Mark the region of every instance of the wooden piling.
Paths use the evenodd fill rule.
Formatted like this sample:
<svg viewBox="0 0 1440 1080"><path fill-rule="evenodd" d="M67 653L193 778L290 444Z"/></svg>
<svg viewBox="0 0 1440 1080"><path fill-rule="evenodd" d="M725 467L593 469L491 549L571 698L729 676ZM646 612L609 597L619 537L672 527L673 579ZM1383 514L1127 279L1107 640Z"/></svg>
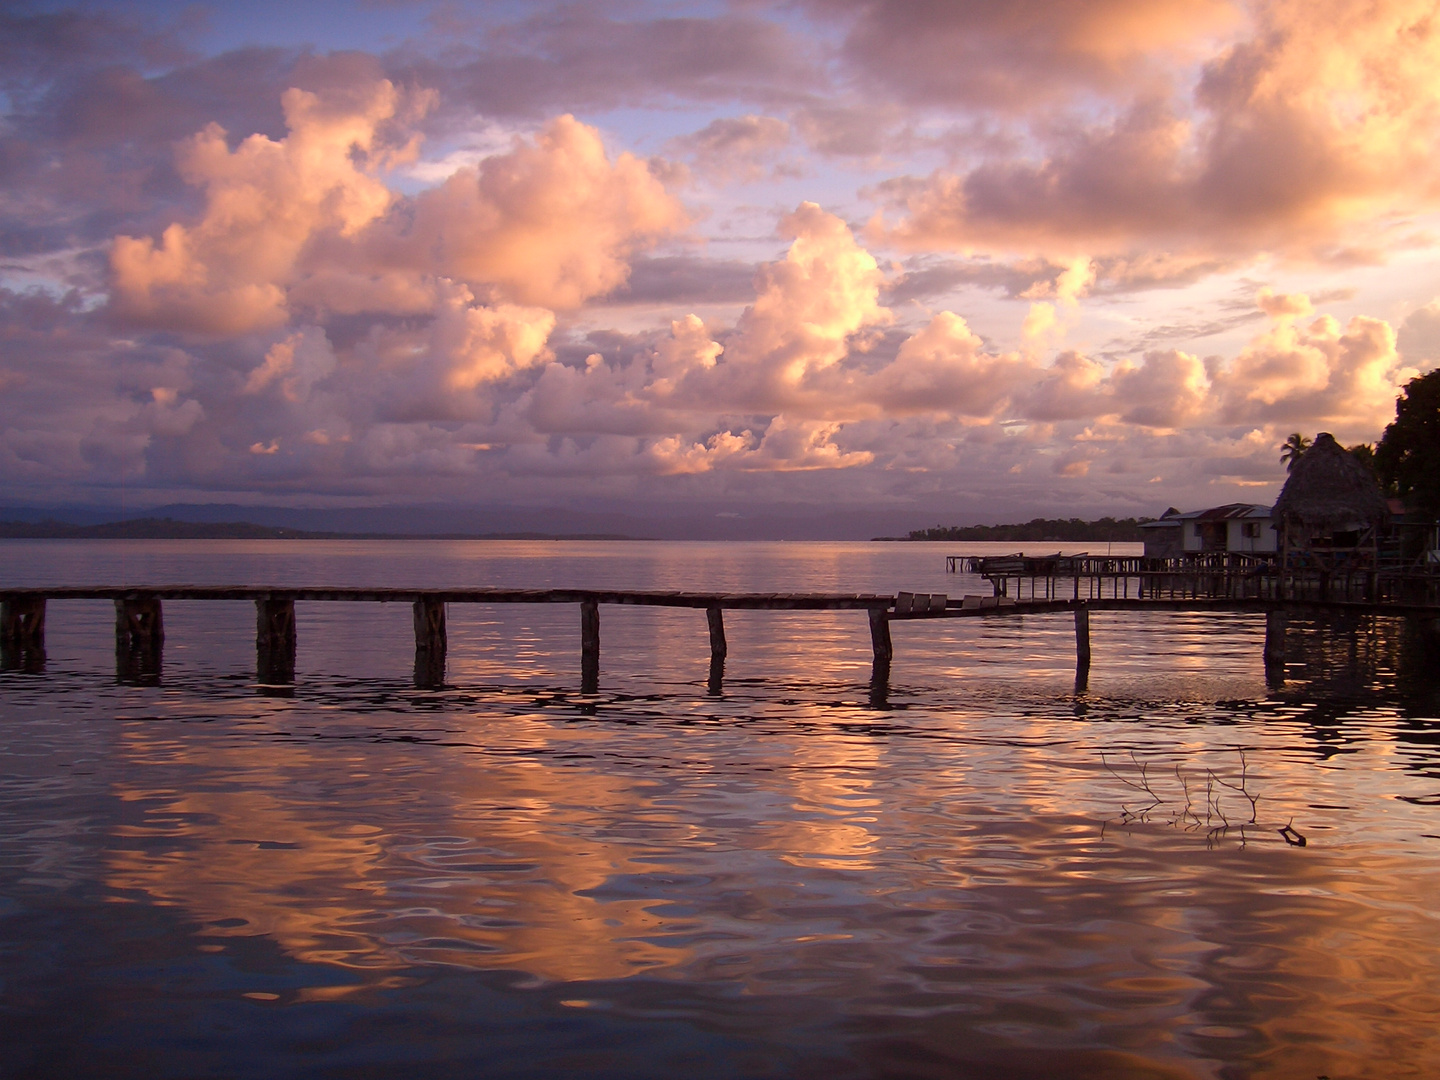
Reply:
<svg viewBox="0 0 1440 1080"><path fill-rule="evenodd" d="M1285 611L1277 608L1269 610L1266 615L1266 633L1263 653L1265 666L1283 668L1286 659L1285 638L1287 627L1287 617Z"/></svg>
<svg viewBox="0 0 1440 1080"><path fill-rule="evenodd" d="M586 599L581 601L581 639L582 693L591 694L598 692L600 645L599 610L597 601L593 599Z"/></svg>
<svg viewBox="0 0 1440 1080"><path fill-rule="evenodd" d="M891 636L889 615L887 610L880 608L872 608L868 611L874 661L876 665L884 664L888 670L888 666L893 657L893 645Z"/></svg>
<svg viewBox="0 0 1440 1080"><path fill-rule="evenodd" d="M282 685L294 682L297 641L294 600L286 596L272 596L255 600L257 620L256 639L257 661L257 682L269 685Z"/></svg>
<svg viewBox="0 0 1440 1080"><path fill-rule="evenodd" d="M707 619L712 660L724 660L728 654L728 650L724 626L722 607L716 606L707 607Z"/></svg>
<svg viewBox="0 0 1440 1080"><path fill-rule="evenodd" d="M146 685L158 684L160 678L164 637L162 603L158 596L146 594L132 594L114 599L116 614L116 665L117 681L123 684Z"/></svg>
<svg viewBox="0 0 1440 1080"><path fill-rule="evenodd" d="M150 595L139 594L115 599L117 641L122 640L131 648L157 648L163 644L164 638L162 604L160 598Z"/></svg>
<svg viewBox="0 0 1440 1080"><path fill-rule="evenodd" d="M4 599L0 604L0 640L7 646L25 649L43 648L45 627L46 601L43 597L14 597Z"/></svg>
<svg viewBox="0 0 1440 1080"><path fill-rule="evenodd" d="M1077 667L1088 668L1091 662L1090 627L1089 620L1089 609L1083 602L1075 607L1074 615Z"/></svg>
<svg viewBox="0 0 1440 1080"><path fill-rule="evenodd" d="M418 688L434 688L443 685L444 681L448 643L446 623L446 608L443 600L430 597L423 597L414 601L412 608L415 646L414 681Z"/></svg>

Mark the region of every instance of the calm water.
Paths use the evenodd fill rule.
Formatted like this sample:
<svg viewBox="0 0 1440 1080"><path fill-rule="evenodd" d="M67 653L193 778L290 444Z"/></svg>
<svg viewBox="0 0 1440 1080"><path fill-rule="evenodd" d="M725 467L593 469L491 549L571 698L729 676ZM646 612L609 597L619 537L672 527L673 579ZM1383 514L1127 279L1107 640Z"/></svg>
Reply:
<svg viewBox="0 0 1440 1080"><path fill-rule="evenodd" d="M1259 617L1094 614L1089 689L1076 694L1072 623L1055 616L897 624L889 699L873 701L865 614L726 613L730 652L723 693L707 692L708 644L703 612L602 608L601 694L579 695L578 612L573 607L451 607L448 687L414 690L409 606L301 603L295 695L257 693L251 604L168 603L161 685L117 686L109 604L51 603L45 674L0 673L0 1076L145 1077L1392 1077L1440 1075L1440 690L1415 636L1401 621L1293 625L1285 686L1266 688ZM0 546L0 584L550 585L774 591L989 591L980 581L945 574L943 555L963 545L412 542L8 542Z"/></svg>

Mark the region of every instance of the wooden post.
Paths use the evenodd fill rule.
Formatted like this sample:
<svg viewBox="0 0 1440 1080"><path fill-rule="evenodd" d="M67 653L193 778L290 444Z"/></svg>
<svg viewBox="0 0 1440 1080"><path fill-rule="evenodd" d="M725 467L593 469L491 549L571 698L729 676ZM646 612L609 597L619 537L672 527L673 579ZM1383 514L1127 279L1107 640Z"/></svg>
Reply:
<svg viewBox="0 0 1440 1080"><path fill-rule="evenodd" d="M444 601L435 598L423 597L413 603L413 620L415 643L414 681L417 688L437 688L444 684L447 647L446 612Z"/></svg>
<svg viewBox="0 0 1440 1080"><path fill-rule="evenodd" d="M136 648L153 648L162 645L164 638L162 605L159 597L143 595L115 599L117 640L123 640L128 646Z"/></svg>
<svg viewBox="0 0 1440 1080"><path fill-rule="evenodd" d="M712 661L718 659L723 661L728 656L728 650L724 626L722 608L718 606L707 607L707 618Z"/></svg>
<svg viewBox="0 0 1440 1080"><path fill-rule="evenodd" d="M0 600L0 668L38 674L43 672L45 659L44 640L46 601L44 597L13 597Z"/></svg>
<svg viewBox="0 0 1440 1080"><path fill-rule="evenodd" d="M117 680L125 684L158 685L161 670L164 635L161 599L152 595L138 594L115 599Z"/></svg>
<svg viewBox="0 0 1440 1080"><path fill-rule="evenodd" d="M598 693L600 645L600 633L598 603L594 600L586 600L581 603L582 694Z"/></svg>
<svg viewBox="0 0 1440 1080"><path fill-rule="evenodd" d="M295 674L296 645L297 641L294 602L293 598L285 596L274 596L255 600L257 620L256 642L257 656L257 682L268 685L283 685L293 683Z"/></svg>
<svg viewBox="0 0 1440 1080"><path fill-rule="evenodd" d="M887 666L893 658L893 647L890 630L888 610L880 608L870 608L868 612L874 661L877 665L883 662Z"/></svg>
<svg viewBox="0 0 1440 1080"><path fill-rule="evenodd" d="M42 597L9 597L0 602L0 639L6 645L23 648L43 648L46 610L46 600Z"/></svg>
<svg viewBox="0 0 1440 1080"><path fill-rule="evenodd" d="M1091 652L1089 628L1089 613L1088 608L1083 602L1075 606L1074 617L1077 657L1077 668L1088 668L1091 662Z"/></svg>
<svg viewBox="0 0 1440 1080"><path fill-rule="evenodd" d="M1266 615L1266 632L1263 655L1266 668L1283 668L1286 659L1285 638L1287 626L1287 617L1284 610L1276 608L1268 611Z"/></svg>

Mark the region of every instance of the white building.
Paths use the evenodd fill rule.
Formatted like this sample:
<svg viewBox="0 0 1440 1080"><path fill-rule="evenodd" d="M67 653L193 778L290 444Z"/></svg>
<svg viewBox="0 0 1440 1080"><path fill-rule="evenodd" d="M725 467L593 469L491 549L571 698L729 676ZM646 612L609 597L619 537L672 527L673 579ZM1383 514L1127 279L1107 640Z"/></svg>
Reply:
<svg viewBox="0 0 1440 1080"><path fill-rule="evenodd" d="M1244 553L1265 554L1278 552L1278 538L1271 507L1254 504L1228 504L1219 507L1183 513L1171 508L1157 520L1139 526L1145 533L1145 553L1147 557L1168 558L1201 553Z"/></svg>

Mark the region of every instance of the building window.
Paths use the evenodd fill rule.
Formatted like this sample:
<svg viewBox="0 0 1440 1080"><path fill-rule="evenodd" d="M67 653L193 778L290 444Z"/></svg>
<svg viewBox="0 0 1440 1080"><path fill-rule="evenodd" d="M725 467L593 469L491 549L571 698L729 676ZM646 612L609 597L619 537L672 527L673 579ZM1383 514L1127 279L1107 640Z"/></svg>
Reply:
<svg viewBox="0 0 1440 1080"><path fill-rule="evenodd" d="M1242 535L1248 539L1259 539L1261 535L1261 523L1257 522L1242 522Z"/></svg>

